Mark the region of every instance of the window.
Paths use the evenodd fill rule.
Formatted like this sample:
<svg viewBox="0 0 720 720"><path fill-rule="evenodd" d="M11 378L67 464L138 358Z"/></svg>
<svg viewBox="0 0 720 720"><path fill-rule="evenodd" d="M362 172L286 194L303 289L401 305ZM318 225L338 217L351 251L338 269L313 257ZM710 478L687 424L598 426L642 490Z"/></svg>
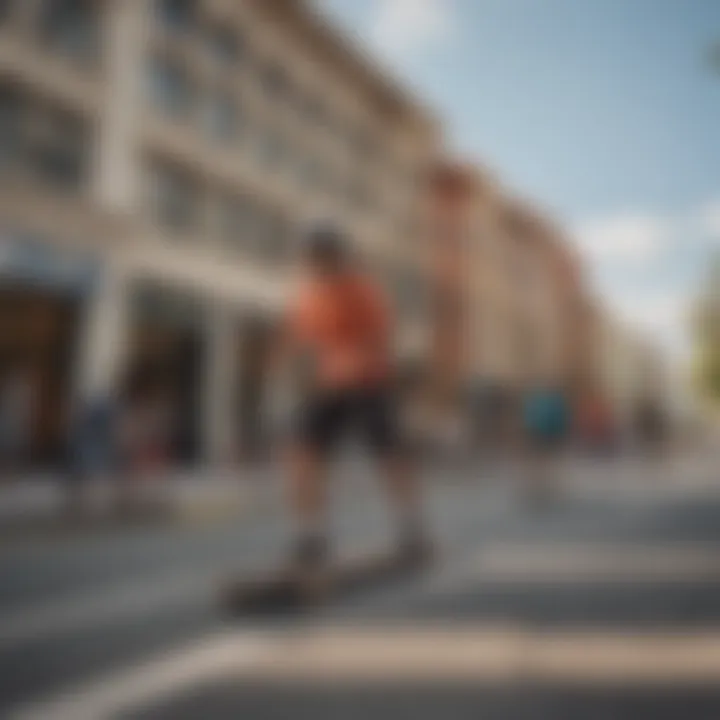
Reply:
<svg viewBox="0 0 720 720"><path fill-rule="evenodd" d="M88 124L73 114L48 107L37 107L26 129L27 134L26 139L30 167L40 180L56 187L66 189L79 189L87 178L89 167L91 140Z"/></svg>
<svg viewBox="0 0 720 720"><path fill-rule="evenodd" d="M263 87L267 95L274 98L287 94L289 84L287 76L283 69L278 65L274 63L267 65L262 73L261 79Z"/></svg>
<svg viewBox="0 0 720 720"><path fill-rule="evenodd" d="M357 178L350 182L348 189L348 198L351 204L354 205L357 209L366 210L370 207L371 201L369 188L366 182L361 179Z"/></svg>
<svg viewBox="0 0 720 720"><path fill-rule="evenodd" d="M161 226L174 231L187 232L197 227L200 216L200 194L196 184L189 174L177 168L162 164L153 167L152 176L152 203L151 212Z"/></svg>
<svg viewBox="0 0 720 720"><path fill-rule="evenodd" d="M257 155L261 163L269 168L273 168L277 167L284 157L286 150L285 143L278 133L267 128L260 136L257 141Z"/></svg>
<svg viewBox="0 0 720 720"><path fill-rule="evenodd" d="M224 198L220 210L220 236L224 245L235 252L241 252L247 249L250 243L249 241L253 231L253 219L251 207L248 200L243 197L231 197Z"/></svg>
<svg viewBox="0 0 720 720"><path fill-rule="evenodd" d="M161 57L154 57L151 62L149 78L151 101L159 108L171 116L183 116L189 114L194 100L194 92L192 84L186 69L177 62Z"/></svg>
<svg viewBox="0 0 720 720"><path fill-rule="evenodd" d="M13 0L0 0L0 24L10 19L13 12Z"/></svg>
<svg viewBox="0 0 720 720"><path fill-rule="evenodd" d="M363 162L372 162L375 158L377 154L377 147L370 134L366 131L361 130L356 132L356 134L350 138L351 145L353 145L358 158Z"/></svg>
<svg viewBox="0 0 720 720"><path fill-rule="evenodd" d="M327 119L327 113L321 101L317 98L308 98L304 105L304 113L308 120L314 125L321 126L325 124Z"/></svg>
<svg viewBox="0 0 720 720"><path fill-rule="evenodd" d="M21 155L23 99L18 91L13 87L0 87L0 173L12 169Z"/></svg>
<svg viewBox="0 0 720 720"><path fill-rule="evenodd" d="M90 155L92 144L92 129L88 122L73 113L45 104L33 103L12 85L0 86L0 172L17 173L31 178L35 181L62 190L80 190L88 177Z"/></svg>
<svg viewBox="0 0 720 720"><path fill-rule="evenodd" d="M214 60L220 64L226 66L231 66L237 63L241 54L243 44L240 37L232 29L220 26L216 26L208 31L207 41L209 51Z"/></svg>
<svg viewBox="0 0 720 720"><path fill-rule="evenodd" d="M321 168L318 162L310 160L306 160L299 163L297 167L298 175L298 181L305 190L310 191L319 189L322 182L322 173Z"/></svg>
<svg viewBox="0 0 720 720"><path fill-rule="evenodd" d="M281 262L286 257L289 246L289 240L290 236L289 231L288 224L284 216L270 212L267 212L260 218L258 238L259 244L258 248L261 259L271 263Z"/></svg>
<svg viewBox="0 0 720 720"><path fill-rule="evenodd" d="M40 13L40 25L41 35L46 43L52 48L72 56L82 59L87 59L97 55L100 37L100 20L98 8L98 3L93 0L44 0Z"/></svg>
<svg viewBox="0 0 720 720"><path fill-rule="evenodd" d="M427 287L423 280L417 273L407 270L403 271L399 271L395 282L394 293L400 313L406 316L417 316L423 314L427 305L427 299L426 297Z"/></svg>
<svg viewBox="0 0 720 720"><path fill-rule="evenodd" d="M172 31L178 31L185 32L189 30L194 26L197 14L197 0L156 0L156 15L161 24L166 28Z"/></svg>
<svg viewBox="0 0 720 720"><path fill-rule="evenodd" d="M222 92L216 92L209 98L205 114L206 127L210 136L217 140L229 140L236 136L238 129L238 115L236 102L229 94Z"/></svg>

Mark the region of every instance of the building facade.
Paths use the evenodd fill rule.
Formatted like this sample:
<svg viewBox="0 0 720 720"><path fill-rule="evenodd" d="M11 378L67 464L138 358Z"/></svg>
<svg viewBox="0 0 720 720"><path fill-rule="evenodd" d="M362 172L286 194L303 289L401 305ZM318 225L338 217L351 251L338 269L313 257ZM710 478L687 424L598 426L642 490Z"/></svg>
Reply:
<svg viewBox="0 0 720 720"><path fill-rule="evenodd" d="M571 397L581 383L594 375L595 351L589 297L579 263L568 238L555 224L529 204L511 196L491 174L476 166L453 163L441 167L445 176L451 175L464 192L463 200L441 204L430 222L436 269L436 306L444 311L436 315L436 373L451 390L445 394L468 401L484 437L511 436L517 428L518 411L526 390L539 384L557 386Z"/></svg>
<svg viewBox="0 0 720 720"><path fill-rule="evenodd" d="M269 331L293 282L299 230L312 219L330 218L349 230L361 256L385 280L399 307L398 353L409 357L423 352L428 328L428 264L417 238L423 176L438 154L439 130L432 116L385 76L301 0L12 0L0 4L0 316L3 323L0 374L22 369L32 380L42 416L33 431L33 455L48 461L57 457L77 404L115 392L132 367L151 367L178 414L176 459L220 461L233 455L239 443L257 431L259 410L271 389L264 374Z"/></svg>

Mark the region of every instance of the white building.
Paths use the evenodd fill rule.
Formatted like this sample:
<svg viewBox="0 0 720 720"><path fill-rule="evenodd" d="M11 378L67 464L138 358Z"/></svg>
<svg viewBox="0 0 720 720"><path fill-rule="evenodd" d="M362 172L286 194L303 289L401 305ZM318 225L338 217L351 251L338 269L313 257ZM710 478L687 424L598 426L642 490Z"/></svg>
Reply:
<svg viewBox="0 0 720 720"><path fill-rule="evenodd" d="M425 264L415 236L423 173L438 151L438 129L433 118L300 0L5 0L0 6L0 382L5 368L24 366L35 384L40 412L33 441L38 458L57 457L76 400L112 393L129 367L146 364L165 382L182 419L177 453L184 459L225 459L243 432L251 432L262 397L262 330L278 311L292 277L293 241L302 222L329 214L352 232L365 259L386 277L401 306L400 347L417 347L425 326Z"/></svg>

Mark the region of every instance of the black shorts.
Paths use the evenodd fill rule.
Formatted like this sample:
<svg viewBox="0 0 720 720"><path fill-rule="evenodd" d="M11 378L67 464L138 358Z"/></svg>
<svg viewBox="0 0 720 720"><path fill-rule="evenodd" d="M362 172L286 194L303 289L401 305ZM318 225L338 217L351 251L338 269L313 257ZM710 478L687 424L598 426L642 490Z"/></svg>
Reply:
<svg viewBox="0 0 720 720"><path fill-rule="evenodd" d="M401 446L396 404L391 390L384 386L370 388L344 389L332 391L318 391L308 398L300 408L296 424L296 439L303 445L324 454L333 452L349 431L357 432L373 452L380 456L385 456L396 452Z"/></svg>

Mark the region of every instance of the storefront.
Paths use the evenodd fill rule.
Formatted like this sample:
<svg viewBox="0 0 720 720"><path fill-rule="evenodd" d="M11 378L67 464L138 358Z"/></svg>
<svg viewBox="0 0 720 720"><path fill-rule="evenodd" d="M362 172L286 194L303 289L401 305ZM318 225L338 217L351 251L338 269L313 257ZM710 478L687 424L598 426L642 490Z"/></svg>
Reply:
<svg viewBox="0 0 720 720"><path fill-rule="evenodd" d="M13 454L13 462L29 469L58 466L64 459L72 416L74 392L85 312L100 274L100 263L93 257L60 249L43 239L5 232L0 238L0 416L3 435L2 447L6 455Z"/></svg>
<svg viewBox="0 0 720 720"><path fill-rule="evenodd" d="M148 402L162 403L165 408L168 425L170 463L185 465L200 461L202 449L203 396L207 346L206 338L207 308L203 300L189 292L142 280L129 287L128 344L124 368L119 377L121 399L130 384L142 384L142 390Z"/></svg>

